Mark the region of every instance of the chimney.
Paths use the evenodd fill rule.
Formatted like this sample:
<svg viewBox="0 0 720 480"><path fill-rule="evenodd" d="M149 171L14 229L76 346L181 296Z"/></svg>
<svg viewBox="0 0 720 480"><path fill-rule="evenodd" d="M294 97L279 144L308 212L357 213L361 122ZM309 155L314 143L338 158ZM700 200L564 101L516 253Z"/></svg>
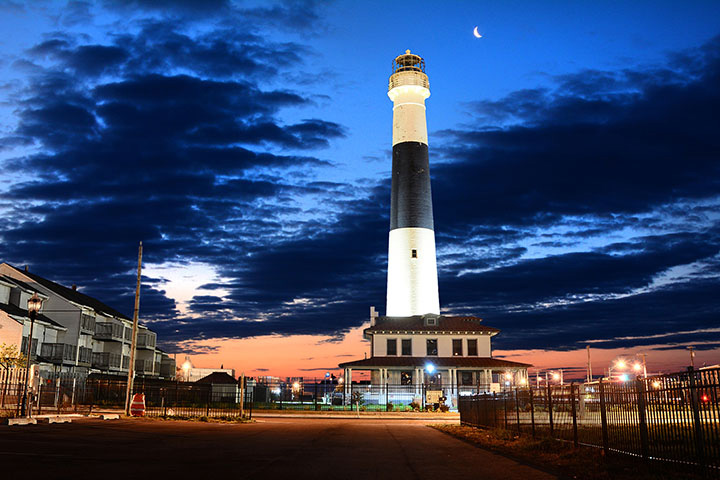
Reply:
<svg viewBox="0 0 720 480"><path fill-rule="evenodd" d="M28 269L28 264L27 266L26 264L24 268L25 272L26 272L30 271Z"/></svg>
<svg viewBox="0 0 720 480"><path fill-rule="evenodd" d="M77 291L77 286L76 284L72 284L72 289L73 291Z"/></svg>

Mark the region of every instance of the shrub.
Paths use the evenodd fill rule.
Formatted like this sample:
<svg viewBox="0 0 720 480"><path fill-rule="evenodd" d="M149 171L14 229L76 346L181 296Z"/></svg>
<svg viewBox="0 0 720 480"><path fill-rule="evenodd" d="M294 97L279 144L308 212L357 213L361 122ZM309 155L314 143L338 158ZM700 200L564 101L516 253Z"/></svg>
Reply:
<svg viewBox="0 0 720 480"><path fill-rule="evenodd" d="M444 413L449 411L449 407L445 404L440 404L439 409L440 411Z"/></svg>
<svg viewBox="0 0 720 480"><path fill-rule="evenodd" d="M393 403L389 402L386 405L387 412L388 411L393 411L394 406Z"/></svg>
<svg viewBox="0 0 720 480"><path fill-rule="evenodd" d="M414 411L420 411L421 405L419 402L414 401L410 403L410 408Z"/></svg>

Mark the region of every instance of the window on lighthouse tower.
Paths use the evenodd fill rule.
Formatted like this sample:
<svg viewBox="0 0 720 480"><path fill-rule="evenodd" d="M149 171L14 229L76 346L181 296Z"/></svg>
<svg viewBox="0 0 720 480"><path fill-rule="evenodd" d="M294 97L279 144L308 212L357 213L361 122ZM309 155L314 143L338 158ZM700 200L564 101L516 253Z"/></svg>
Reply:
<svg viewBox="0 0 720 480"><path fill-rule="evenodd" d="M417 251L416 249L412 249L411 252L411 258L417 258Z"/></svg>

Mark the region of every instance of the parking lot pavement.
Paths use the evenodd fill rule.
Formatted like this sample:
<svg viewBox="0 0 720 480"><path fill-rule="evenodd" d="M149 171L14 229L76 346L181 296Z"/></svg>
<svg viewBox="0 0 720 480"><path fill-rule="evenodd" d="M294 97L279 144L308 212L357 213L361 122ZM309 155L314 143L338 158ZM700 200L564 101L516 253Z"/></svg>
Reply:
<svg viewBox="0 0 720 480"><path fill-rule="evenodd" d="M418 420L273 418L260 419L252 424L231 424L132 419L105 421L93 419L76 420L71 424L34 425L19 427L0 426L0 465L7 478L105 479L110 478L191 478L203 480L229 475L233 478L291 479L322 478L359 479L410 479L479 478L492 475L505 480L551 479L556 477L467 444L431 428Z"/></svg>

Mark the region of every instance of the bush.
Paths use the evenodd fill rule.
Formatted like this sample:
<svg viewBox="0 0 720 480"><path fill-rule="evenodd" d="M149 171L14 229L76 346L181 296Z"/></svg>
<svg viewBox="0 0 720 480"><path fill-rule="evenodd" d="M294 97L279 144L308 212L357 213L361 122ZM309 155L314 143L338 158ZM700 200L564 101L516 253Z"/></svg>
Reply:
<svg viewBox="0 0 720 480"><path fill-rule="evenodd" d="M441 412L445 413L449 411L449 407L445 404L440 404L439 409Z"/></svg>
<svg viewBox="0 0 720 480"><path fill-rule="evenodd" d="M420 411L421 405L419 402L414 401L409 404L410 408L414 411Z"/></svg>
<svg viewBox="0 0 720 480"><path fill-rule="evenodd" d="M386 405L387 412L388 411L393 411L394 406L393 403L389 402Z"/></svg>

